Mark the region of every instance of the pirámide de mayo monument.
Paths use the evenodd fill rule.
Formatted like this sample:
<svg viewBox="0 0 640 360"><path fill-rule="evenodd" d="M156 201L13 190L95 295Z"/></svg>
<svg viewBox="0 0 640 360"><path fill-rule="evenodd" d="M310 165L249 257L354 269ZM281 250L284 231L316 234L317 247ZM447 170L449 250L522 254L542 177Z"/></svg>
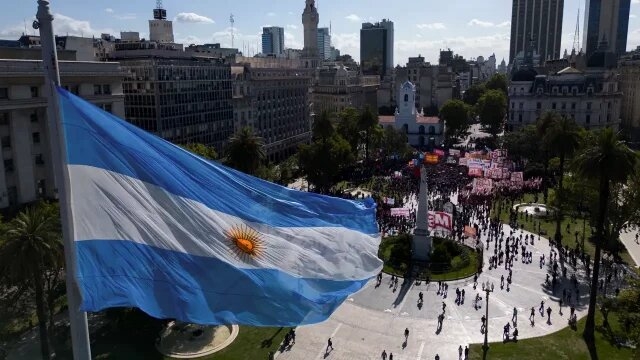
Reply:
<svg viewBox="0 0 640 360"><path fill-rule="evenodd" d="M412 260L415 262L425 262L429 261L433 242L428 229L428 192L427 175L426 168L422 164L421 173L420 188L418 198L418 208L416 220L416 227L414 231L412 245Z"/></svg>

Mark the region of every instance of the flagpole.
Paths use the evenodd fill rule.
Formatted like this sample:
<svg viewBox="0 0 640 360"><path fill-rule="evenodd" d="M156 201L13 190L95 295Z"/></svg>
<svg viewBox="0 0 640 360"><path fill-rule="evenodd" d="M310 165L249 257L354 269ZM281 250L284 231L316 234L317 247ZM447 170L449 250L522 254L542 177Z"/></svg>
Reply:
<svg viewBox="0 0 640 360"><path fill-rule="evenodd" d="M60 86L57 55L52 24L53 19L49 7L49 0L38 0L37 21L33 24L35 28L40 30L40 37L42 52L42 60L45 78L45 86L48 92L48 104L47 108L49 135L54 173L55 185L59 199L66 266L66 277L67 298L73 354L74 360L90 360L91 356L89 335L86 312L80 311L80 293L76 279L76 266L75 245L72 237L73 231L72 212L68 190L70 182L66 168L66 149L56 86Z"/></svg>

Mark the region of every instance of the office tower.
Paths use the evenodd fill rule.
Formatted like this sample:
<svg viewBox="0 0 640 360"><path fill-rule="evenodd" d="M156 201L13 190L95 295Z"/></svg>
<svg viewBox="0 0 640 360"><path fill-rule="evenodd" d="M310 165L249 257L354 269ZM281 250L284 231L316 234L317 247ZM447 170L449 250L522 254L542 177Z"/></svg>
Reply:
<svg viewBox="0 0 640 360"><path fill-rule="evenodd" d="M586 0L583 40L582 48L588 57L596 51L603 40L607 42L607 50L612 52L619 56L626 52L627 39L631 0Z"/></svg>
<svg viewBox="0 0 640 360"><path fill-rule="evenodd" d="M331 41L331 37L329 28L319 28L317 35L318 49L320 58L324 60L329 60L332 58Z"/></svg>
<svg viewBox="0 0 640 360"><path fill-rule="evenodd" d="M548 59L557 59L561 57L560 49L561 45L564 0L513 0L512 11L509 64L513 64L516 57L520 52L524 53L527 46L532 40L534 45L534 50L540 57L542 62Z"/></svg>
<svg viewBox="0 0 640 360"><path fill-rule="evenodd" d="M154 19L149 20L149 37L150 41L154 41L160 43L174 43L174 36L173 32L172 21L166 19L166 10L161 7L161 3L159 3L157 7L153 11L153 15Z"/></svg>
<svg viewBox="0 0 640 360"><path fill-rule="evenodd" d="M284 28L280 27L264 27L262 37L262 53L266 55L271 54L276 55L280 55L284 53Z"/></svg>
<svg viewBox="0 0 640 360"><path fill-rule="evenodd" d="M394 66L393 58L394 46L394 26L392 21L383 18L383 21L374 24L370 23L363 23L360 33L360 45L361 65L363 74L368 75L378 75L382 77L390 73Z"/></svg>

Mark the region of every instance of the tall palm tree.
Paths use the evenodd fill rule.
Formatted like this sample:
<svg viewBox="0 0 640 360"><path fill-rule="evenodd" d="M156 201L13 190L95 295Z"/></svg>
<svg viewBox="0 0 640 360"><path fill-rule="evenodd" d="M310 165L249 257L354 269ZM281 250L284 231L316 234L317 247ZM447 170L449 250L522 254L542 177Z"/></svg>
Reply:
<svg viewBox="0 0 640 360"><path fill-rule="evenodd" d="M238 170L251 175L255 175L266 156L264 148L264 142L262 138L255 135L250 127L245 127L231 137L225 152L226 158L226 164Z"/></svg>
<svg viewBox="0 0 640 360"><path fill-rule="evenodd" d="M545 139L544 138L549 130L554 124L558 122L559 117L560 117L558 113L551 111L547 111L539 118L536 124L537 133L541 139ZM549 151L548 147L543 141L544 157L544 180L543 184L544 190L544 202L546 203L548 199L548 178L549 156Z"/></svg>
<svg viewBox="0 0 640 360"><path fill-rule="evenodd" d="M564 194L563 182L565 169L566 158L574 153L580 145L581 137L576 122L571 118L565 116L554 118L554 120L546 130L544 141L548 146L559 158L559 177L556 197L558 204L556 218L556 224L555 240L559 247L562 241L561 223L563 215L562 210Z"/></svg>
<svg viewBox="0 0 640 360"><path fill-rule="evenodd" d="M63 245L59 228L59 220L50 206L46 204L39 205L27 208L8 224L4 242L0 248L0 262L1 270L13 283L28 283L34 289L42 359L49 359L50 355L45 301L43 273L63 264Z"/></svg>
<svg viewBox="0 0 640 360"><path fill-rule="evenodd" d="M583 336L587 344L593 344L594 339L596 303L598 286L598 279L602 246L605 240L605 227L609 220L607 211L610 195L610 185L625 182L633 172L638 161L637 155L626 144L621 141L613 130L607 128L596 134L595 142L581 152L575 159L574 163L577 174L598 181L599 190L598 209L596 223L595 252L593 270L591 277L591 286L588 313Z"/></svg>

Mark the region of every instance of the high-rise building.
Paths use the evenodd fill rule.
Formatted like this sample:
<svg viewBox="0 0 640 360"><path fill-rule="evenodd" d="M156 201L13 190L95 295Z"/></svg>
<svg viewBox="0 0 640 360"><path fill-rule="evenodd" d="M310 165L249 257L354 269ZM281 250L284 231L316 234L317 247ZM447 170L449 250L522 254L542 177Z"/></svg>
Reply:
<svg viewBox="0 0 640 360"><path fill-rule="evenodd" d="M588 57L596 51L603 40L608 43L608 50L619 56L626 52L628 30L631 0L586 0L586 5L583 38L583 50Z"/></svg>
<svg viewBox="0 0 640 360"><path fill-rule="evenodd" d="M533 40L534 47L533 51L539 54L542 62L548 59L557 59L561 57L560 49L561 45L564 0L513 0L512 11L509 64L512 64L520 52L524 53L527 47Z"/></svg>
<svg viewBox="0 0 640 360"><path fill-rule="evenodd" d="M264 27L262 37L262 53L265 55L282 55L284 52L284 28L280 27Z"/></svg>
<svg viewBox="0 0 640 360"><path fill-rule="evenodd" d="M366 75L378 75L382 78L391 72L394 67L394 25L392 21L383 18L382 22L374 23L363 23L360 33L360 51L362 72Z"/></svg>
<svg viewBox="0 0 640 360"><path fill-rule="evenodd" d="M153 19L149 21L149 37L150 41L161 43L174 43L174 36L172 24L172 21L166 19L166 10L160 7L153 9Z"/></svg>
<svg viewBox="0 0 640 360"><path fill-rule="evenodd" d="M331 41L331 37L330 33L329 28L323 27L318 29L317 38L319 54L320 58L324 60L329 60L332 58Z"/></svg>
<svg viewBox="0 0 640 360"><path fill-rule="evenodd" d="M315 0L306 0L305 7L302 16L302 22L304 30L304 46L302 54L303 58L313 59L319 57L317 35L318 31L319 15L315 4ZM306 61L305 66L314 68L318 65L313 63L313 61Z"/></svg>
<svg viewBox="0 0 640 360"><path fill-rule="evenodd" d="M41 199L54 199L57 195L52 164L53 162L49 138L47 98L44 74L41 58L41 49L10 48L0 47L0 160L0 209L16 209L17 206ZM124 117L124 98L122 92L122 79L125 74L118 63L75 61L75 52L70 53L64 50L59 53L63 59L58 64L62 86L69 91L88 100L97 106L120 117Z"/></svg>

